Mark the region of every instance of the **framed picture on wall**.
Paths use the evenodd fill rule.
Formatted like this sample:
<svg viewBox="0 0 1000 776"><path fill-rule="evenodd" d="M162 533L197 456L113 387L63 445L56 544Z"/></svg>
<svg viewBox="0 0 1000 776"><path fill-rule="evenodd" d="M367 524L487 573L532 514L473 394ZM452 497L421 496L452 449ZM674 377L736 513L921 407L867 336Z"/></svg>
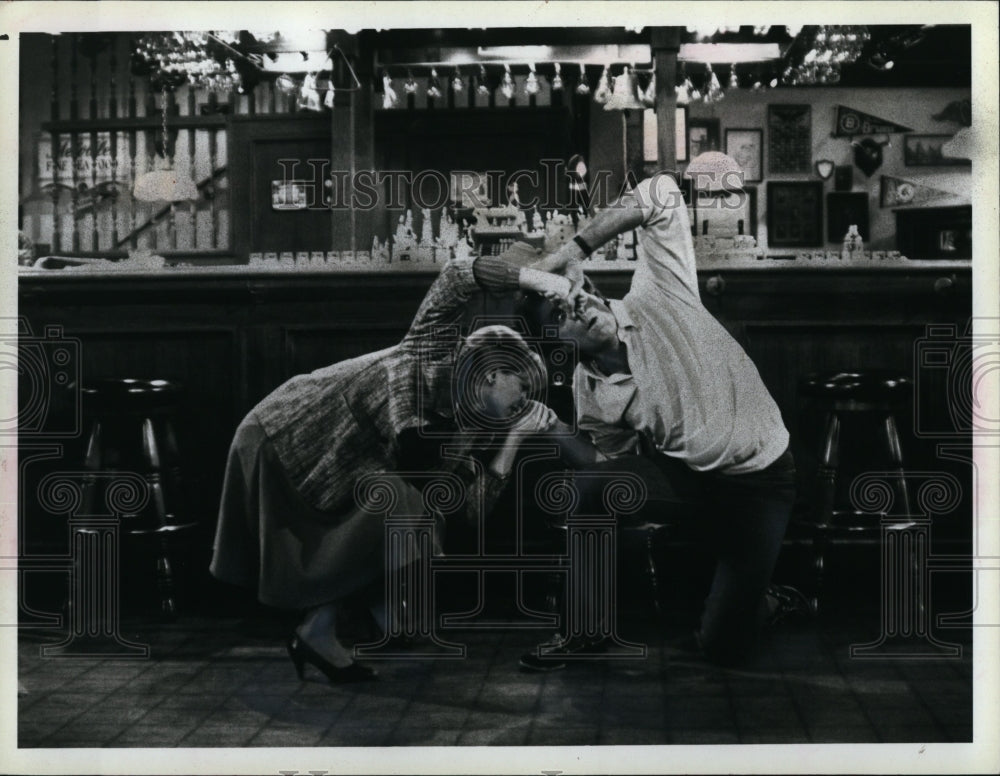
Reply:
<svg viewBox="0 0 1000 776"><path fill-rule="evenodd" d="M761 129L726 128L725 137L725 152L737 162L743 171L745 182L758 182L762 180L762 149L763 133Z"/></svg>
<svg viewBox="0 0 1000 776"><path fill-rule="evenodd" d="M811 149L811 105L768 105L768 146L769 172L773 174L798 173L810 173L812 168Z"/></svg>
<svg viewBox="0 0 1000 776"><path fill-rule="evenodd" d="M687 159L691 160L700 154L709 151L720 151L720 121L716 118L689 118L687 122Z"/></svg>
<svg viewBox="0 0 1000 776"><path fill-rule="evenodd" d="M823 197L824 185L822 181L796 181L792 182L768 182L767 187L767 212L768 244L772 247L818 247L824 245L823 224Z"/></svg>
<svg viewBox="0 0 1000 776"><path fill-rule="evenodd" d="M904 165L909 166L936 166L959 165L971 165L971 160L946 156L942 150L942 145L953 137L949 135L906 134L904 138Z"/></svg>

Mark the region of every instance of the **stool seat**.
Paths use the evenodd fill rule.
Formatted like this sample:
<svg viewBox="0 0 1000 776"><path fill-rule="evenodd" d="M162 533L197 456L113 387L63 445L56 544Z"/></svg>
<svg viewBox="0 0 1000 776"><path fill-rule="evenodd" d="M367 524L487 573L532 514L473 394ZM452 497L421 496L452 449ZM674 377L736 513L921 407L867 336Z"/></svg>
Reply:
<svg viewBox="0 0 1000 776"><path fill-rule="evenodd" d="M886 402L903 401L911 394L911 379L896 372L876 370L812 373L801 378L799 384L800 395L804 397L837 401L851 400L865 402Z"/></svg>
<svg viewBox="0 0 1000 776"><path fill-rule="evenodd" d="M163 408L175 404L182 393L180 384L164 379L126 378L103 378L90 381L82 387L81 392L85 400L93 406L103 408L112 408L118 412L144 411Z"/></svg>

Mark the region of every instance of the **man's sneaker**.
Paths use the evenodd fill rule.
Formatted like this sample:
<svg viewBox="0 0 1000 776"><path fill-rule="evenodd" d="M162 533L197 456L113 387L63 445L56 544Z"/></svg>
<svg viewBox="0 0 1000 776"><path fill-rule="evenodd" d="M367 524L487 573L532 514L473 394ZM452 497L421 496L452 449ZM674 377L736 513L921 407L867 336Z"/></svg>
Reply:
<svg viewBox="0 0 1000 776"><path fill-rule="evenodd" d="M565 668L569 660L587 659L585 656L596 655L606 652L608 641L605 637L596 640L579 637L573 637L566 639L559 635L555 639L541 644L533 651L523 654L518 661L521 670L531 672L545 672Z"/></svg>
<svg viewBox="0 0 1000 776"><path fill-rule="evenodd" d="M803 621L812 618L815 614L815 608L808 598L796 588L786 585L771 585L766 592L767 601L769 612L767 620L769 625L773 625L786 621Z"/></svg>

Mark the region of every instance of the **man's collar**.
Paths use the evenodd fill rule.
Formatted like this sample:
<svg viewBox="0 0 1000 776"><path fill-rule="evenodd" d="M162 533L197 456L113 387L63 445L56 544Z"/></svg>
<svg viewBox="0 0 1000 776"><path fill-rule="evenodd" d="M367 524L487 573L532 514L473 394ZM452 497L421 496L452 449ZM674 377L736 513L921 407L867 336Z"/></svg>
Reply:
<svg viewBox="0 0 1000 776"><path fill-rule="evenodd" d="M622 340L624 329L628 329L637 328L629 313L626 306L622 300L612 299L607 301L618 325L618 339Z"/></svg>

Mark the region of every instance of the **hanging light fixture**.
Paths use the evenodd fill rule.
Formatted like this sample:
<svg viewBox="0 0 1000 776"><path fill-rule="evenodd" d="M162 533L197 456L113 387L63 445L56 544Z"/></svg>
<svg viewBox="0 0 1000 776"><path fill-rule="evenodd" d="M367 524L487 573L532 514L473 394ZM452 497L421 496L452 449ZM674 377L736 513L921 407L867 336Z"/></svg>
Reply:
<svg viewBox="0 0 1000 776"><path fill-rule="evenodd" d="M563 83L561 75L561 66L559 62L555 62L554 67L555 73L552 82L551 87L553 91L559 91L563 89Z"/></svg>
<svg viewBox="0 0 1000 776"><path fill-rule="evenodd" d="M286 73L282 73L275 79L275 85L282 94L290 95L298 91L298 87L294 79Z"/></svg>
<svg viewBox="0 0 1000 776"><path fill-rule="evenodd" d="M788 65L783 74L782 81L789 85L835 84L840 81L841 67L857 61L870 38L869 29L864 26L817 26L808 49L799 63ZM877 69L887 69L893 66L886 49L878 48L873 56L878 60Z"/></svg>
<svg viewBox="0 0 1000 776"><path fill-rule="evenodd" d="M177 31L168 33L145 33L136 40L134 55L146 63L153 81L172 86L178 86L186 82L198 88L205 88L216 93L237 89L241 84L241 76L232 55L245 60L244 55L233 47L238 44L239 34L235 31L202 32L198 31Z"/></svg>
<svg viewBox="0 0 1000 776"><path fill-rule="evenodd" d="M693 86L686 72L685 64L681 61L680 66L680 74L682 81L681 85L675 85L675 100L677 105L686 105L690 102L691 96L691 90Z"/></svg>
<svg viewBox="0 0 1000 776"><path fill-rule="evenodd" d="M525 84L525 92L529 95L534 95L538 94L540 87L535 70L535 64L529 64L529 72Z"/></svg>
<svg viewBox="0 0 1000 776"><path fill-rule="evenodd" d="M515 86L510 69L509 64L504 64L505 71L500 86L501 92L506 99L510 100L514 94Z"/></svg>
<svg viewBox="0 0 1000 776"><path fill-rule="evenodd" d="M451 82L452 89L454 93L461 93L464 88L464 82L457 67L456 66Z"/></svg>
<svg viewBox="0 0 1000 776"><path fill-rule="evenodd" d="M581 62L579 66L580 70L579 81L575 91L581 95L586 95L590 93L590 87L586 76L585 65Z"/></svg>
<svg viewBox="0 0 1000 776"><path fill-rule="evenodd" d="M706 88L704 99L705 103L713 103L721 101L725 96L720 84L717 76L712 69L710 62L708 65Z"/></svg>
<svg viewBox="0 0 1000 776"><path fill-rule="evenodd" d="M632 69L626 66L622 74L614 78L613 92L604 105L604 110L643 110L646 106L640 101L636 78Z"/></svg>
<svg viewBox="0 0 1000 776"><path fill-rule="evenodd" d="M398 95L393 87L391 78L388 72L383 72L383 108L390 109L396 106L399 101Z"/></svg>
<svg viewBox="0 0 1000 776"><path fill-rule="evenodd" d="M162 121L161 125L162 137L162 155L154 162L154 169L137 177L133 189L133 195L136 200L147 202L165 201L170 203L181 201L195 201L200 198L197 186L189 173L173 169L169 145L169 137L167 133L167 91L164 85L161 90L162 100Z"/></svg>
<svg viewBox="0 0 1000 776"><path fill-rule="evenodd" d="M437 99L443 95L440 79L438 76L436 69L432 68L431 71L427 91L427 97L431 99Z"/></svg>
<svg viewBox="0 0 1000 776"><path fill-rule="evenodd" d="M735 64L730 65L730 75L728 84L728 88L732 90L739 89L739 81L737 73Z"/></svg>
<svg viewBox="0 0 1000 776"><path fill-rule="evenodd" d="M641 94L641 100L646 107L651 107L655 106L656 98L656 75L653 71L646 89Z"/></svg>
<svg viewBox="0 0 1000 776"><path fill-rule="evenodd" d="M314 72L305 74L299 93L297 104L297 108L308 111L319 111L321 108L321 101L317 84L318 74Z"/></svg>
<svg viewBox="0 0 1000 776"><path fill-rule="evenodd" d="M605 65L598 81L598 85L594 95L594 101L599 104L603 104L607 103L611 96L611 91L609 88L609 67Z"/></svg>
<svg viewBox="0 0 1000 776"><path fill-rule="evenodd" d="M408 94L416 94L418 87L418 85L410 70L407 70L406 80L404 82L404 91Z"/></svg>
<svg viewBox="0 0 1000 776"><path fill-rule="evenodd" d="M477 93L481 96L488 96L490 92L487 82L487 76L485 66L481 64L479 66L479 75L477 89Z"/></svg>

